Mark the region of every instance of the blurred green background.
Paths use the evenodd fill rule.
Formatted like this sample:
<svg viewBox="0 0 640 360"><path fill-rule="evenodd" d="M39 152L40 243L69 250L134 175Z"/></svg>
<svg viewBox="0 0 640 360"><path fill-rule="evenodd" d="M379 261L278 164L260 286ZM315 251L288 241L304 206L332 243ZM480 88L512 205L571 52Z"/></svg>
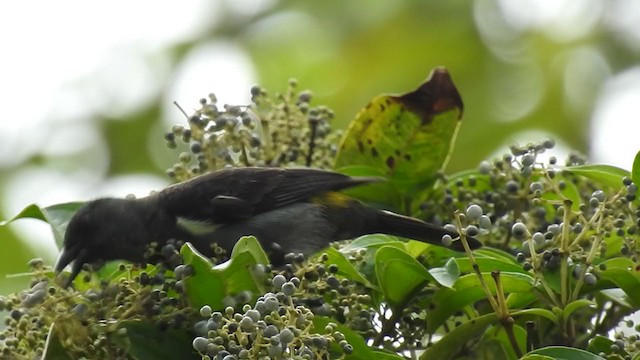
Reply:
<svg viewBox="0 0 640 360"><path fill-rule="evenodd" d="M381 93L407 92L420 84L435 66L447 66L465 102L465 115L449 172L475 167L481 160L497 155L514 141L524 143L550 136L556 139L561 157L569 148L590 154L593 161L603 161L630 168L633 155L628 149L639 145L623 139L600 139L611 127L618 133L632 132L612 123L617 118L633 124L633 105L640 99L640 78L636 67L640 58L639 5L633 1L532 1L487 0L471 1L317 1L237 0L192 1L166 6L146 0L136 5L117 1L97 9L77 1L64 1L54 6L42 2L43 21L37 21L28 7L0 9L13 28L2 32L1 40L10 40L0 75L19 78L13 85L4 85L1 92L6 106L16 110L1 115L0 176L0 218L7 219L29 203L50 204L159 188L169 183L163 172L174 161L176 154L164 148L162 133L172 124L186 121L172 103L175 99L188 111L196 107L198 99L214 91L223 102L226 94L237 103L248 103L250 85L256 82L272 91L284 90L290 77L298 78L300 87L313 90L315 104L327 104L337 113L336 127L344 127L370 98ZM27 260L39 256L52 265L56 255L53 240L41 223L20 220L18 224L0 227L0 294L23 288L29 277L5 278L6 274L27 271ZM98 64L89 71L63 72L95 60L86 56L92 48L101 49ZM56 74L63 80L47 88L43 74ZM31 126L23 126L24 117L32 118ZM49 69L54 60L64 65ZM102 46L113 34L116 40ZM27 56L35 47L37 56ZM600 149L612 150L613 156Z"/></svg>

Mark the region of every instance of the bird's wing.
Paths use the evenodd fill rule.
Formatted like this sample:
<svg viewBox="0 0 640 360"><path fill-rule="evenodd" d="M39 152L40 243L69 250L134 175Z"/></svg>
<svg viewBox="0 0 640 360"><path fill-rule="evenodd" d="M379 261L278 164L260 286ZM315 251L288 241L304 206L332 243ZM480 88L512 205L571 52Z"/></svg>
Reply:
<svg viewBox="0 0 640 360"><path fill-rule="evenodd" d="M203 175L182 183L174 185L157 194L161 206L175 216L210 222L224 222L245 219L254 215L302 201L321 193L329 191L335 191L359 185L380 181L379 178L352 177L329 171L308 168L292 169L247 167L226 169Z"/></svg>

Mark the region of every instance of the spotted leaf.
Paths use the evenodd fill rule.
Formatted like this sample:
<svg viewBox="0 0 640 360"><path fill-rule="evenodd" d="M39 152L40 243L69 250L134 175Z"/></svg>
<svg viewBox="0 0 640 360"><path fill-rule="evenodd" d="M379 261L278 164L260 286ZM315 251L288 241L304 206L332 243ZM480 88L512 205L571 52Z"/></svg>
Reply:
<svg viewBox="0 0 640 360"><path fill-rule="evenodd" d="M462 100L447 70L443 68L435 68L426 82L413 91L402 95L381 95L374 98L365 108L360 111L350 125L340 146L336 161L336 169L348 172L354 166L371 169L372 174L384 174L389 180L389 185L400 198L405 198L418 189L423 189L434 182L437 174L447 163L460 122L463 110Z"/></svg>

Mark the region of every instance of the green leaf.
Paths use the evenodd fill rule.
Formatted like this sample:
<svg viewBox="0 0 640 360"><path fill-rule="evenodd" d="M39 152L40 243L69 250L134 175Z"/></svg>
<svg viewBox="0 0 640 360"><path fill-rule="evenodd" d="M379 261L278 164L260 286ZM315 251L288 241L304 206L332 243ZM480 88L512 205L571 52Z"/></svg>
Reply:
<svg viewBox="0 0 640 360"><path fill-rule="evenodd" d="M533 277L529 274L510 272L500 272L500 279L505 293L518 292L530 292L535 281ZM455 285L455 289L460 289L474 287L480 287L481 283L476 274L467 274L469 275L462 276ZM495 283L490 272L483 272L482 274L485 282L492 293L495 293Z"/></svg>
<svg viewBox="0 0 640 360"><path fill-rule="evenodd" d="M562 171L566 173L583 176L603 185L613 188L618 189L622 187L622 177L630 177L630 173L626 170L610 165L580 165L578 166L573 166L565 168Z"/></svg>
<svg viewBox="0 0 640 360"><path fill-rule="evenodd" d="M624 242L624 236L619 236L616 231L612 231L610 236L603 239L606 246L606 250L604 254L603 253L603 258L606 259L617 257L620 255L620 250Z"/></svg>
<svg viewBox="0 0 640 360"><path fill-rule="evenodd" d="M460 275L460 270L455 260L453 258L446 262L445 267L438 267L429 269L428 272L432 275L436 282L445 287L452 287L455 282L456 282Z"/></svg>
<svg viewBox="0 0 640 360"><path fill-rule="evenodd" d="M43 352L42 358L45 360L71 360L72 358L66 351L63 346L56 327L55 322L53 322L50 327L47 337Z"/></svg>
<svg viewBox="0 0 640 360"><path fill-rule="evenodd" d="M619 305L626 307L630 309L635 308L632 304L628 302L628 298L624 291L618 288L613 288L609 289L604 289L599 291L601 295L605 297L609 300L618 304Z"/></svg>
<svg viewBox="0 0 640 360"><path fill-rule="evenodd" d="M376 349L372 349L372 357L367 360L373 359L386 360L404 360L407 358L392 353L386 352L382 350ZM350 360L350 357L345 358Z"/></svg>
<svg viewBox="0 0 640 360"><path fill-rule="evenodd" d="M475 254L482 257L491 258L505 262L509 262L520 265L517 261L514 256L509 253L499 249L495 248L488 247L484 247L478 249L474 251L474 255Z"/></svg>
<svg viewBox="0 0 640 360"><path fill-rule="evenodd" d="M431 334L435 333L442 324L453 315L462 310L467 306L487 297L476 274L467 274L459 278L452 288L439 288L430 300L430 304L427 308L427 333ZM515 273L511 273L503 272L500 276L505 293L517 292L530 293L533 285L533 279L530 275ZM483 277L490 290L495 294L495 284L492 277L489 273L483 273Z"/></svg>
<svg viewBox="0 0 640 360"><path fill-rule="evenodd" d="M622 290L624 291L629 298L629 300L635 307L640 306L640 275L637 275L635 271L635 265L629 258L616 258L602 262L606 266L606 270L600 272L599 282L605 280L612 282Z"/></svg>
<svg viewBox="0 0 640 360"><path fill-rule="evenodd" d="M503 326L497 326L494 330L485 332L480 344L485 343L496 342L500 344L504 354L498 358L507 360L508 359L518 360L518 357ZM515 337L517 345L521 351L525 351L527 333L525 329L515 323L513 326L513 333Z"/></svg>
<svg viewBox="0 0 640 360"><path fill-rule="evenodd" d="M345 338L353 348L353 354L347 355L345 359L350 360L369 360L374 359L397 360L401 360L405 358L392 354L386 353L368 346L362 336L360 335L352 329L342 324L338 323L333 319L321 316L314 316L313 321L314 329L316 333L324 333L324 328L331 322L336 324L336 329L344 334Z"/></svg>
<svg viewBox="0 0 640 360"><path fill-rule="evenodd" d="M362 249L377 248L384 246L393 246L399 248L403 248L403 242L396 237L390 235L382 234L372 234L359 237L340 249L341 253L348 254Z"/></svg>
<svg viewBox="0 0 640 360"><path fill-rule="evenodd" d="M180 250L185 265L192 265L195 274L186 278L184 282L188 298L193 308L199 308L205 305L209 305L218 311L224 307L223 300L226 296L238 294L243 291L250 291L254 296L263 293L260 279L256 278L259 274L254 271L255 265L268 263L266 256L255 237L242 237L234 247L230 260L214 267L210 260L199 253L190 243L186 243Z"/></svg>
<svg viewBox="0 0 640 360"><path fill-rule="evenodd" d="M529 358L526 356L533 355L542 355L551 357L557 360L606 360L599 356L587 351L581 349L575 348L566 347L558 346L550 346L543 348L537 349L532 351L526 355L521 359L536 359L534 358Z"/></svg>
<svg viewBox="0 0 640 360"><path fill-rule="evenodd" d="M378 177L383 179L387 178L385 176L386 173L381 169L376 167L364 165L351 165L340 168L340 172L346 175L357 177Z"/></svg>
<svg viewBox="0 0 640 360"><path fill-rule="evenodd" d="M375 267L375 256L378 249L383 246L392 246L402 250L405 248L405 243L393 236L382 234L372 234L359 237L344 247L342 247L339 251L347 256L355 252L365 251L363 265L358 268L358 272L364 276L370 283L377 284L377 277Z"/></svg>
<svg viewBox="0 0 640 360"><path fill-rule="evenodd" d="M424 360L436 359L443 360L450 359L460 351L466 343L484 333L487 327L497 322L497 317L495 313L490 313L470 320L458 326L440 339L440 340L430 347L428 347L419 359Z"/></svg>
<svg viewBox="0 0 640 360"><path fill-rule="evenodd" d="M501 257L494 257L493 254L488 254L492 257L487 256L488 253L483 249L479 249L475 257L476 262L482 272L500 271L503 272L512 272L527 273L523 268L521 264L517 263L514 258L508 259ZM463 257L457 258L455 260L460 268L460 271L464 273L469 273L473 271L473 267L468 257Z"/></svg>
<svg viewBox="0 0 640 360"><path fill-rule="evenodd" d="M549 288L556 293L560 293L561 291L561 283L562 279L560 275L560 271L553 270L547 269L543 269L544 277L547 287Z"/></svg>
<svg viewBox="0 0 640 360"><path fill-rule="evenodd" d="M424 189L426 184L434 183L436 173L444 168L448 159L461 119L463 105L461 98L446 69L438 68L433 70L429 79L416 90L399 96L389 95L377 96L363 109L359 112L351 123L340 145L336 160L335 168L339 170L344 167L356 165L371 167L379 170L390 180L388 187L395 188L404 198L417 189Z"/></svg>
<svg viewBox="0 0 640 360"><path fill-rule="evenodd" d="M467 257L467 253L455 251L449 248L435 245L415 240L409 240L405 242L403 241L406 252L415 258L421 257L430 266L444 266L444 264L452 258L463 258Z"/></svg>
<svg viewBox="0 0 640 360"><path fill-rule="evenodd" d="M554 323L558 323L558 316L553 312L549 310L541 308L531 308L529 309L518 310L511 313L511 315L514 317L532 315L542 317L547 319Z"/></svg>
<svg viewBox="0 0 640 360"><path fill-rule="evenodd" d="M468 288L459 290L452 288L442 288L437 290L433 297L429 301L427 308L427 325L426 330L428 334L434 334L449 318L469 305L485 297L484 293L481 288Z"/></svg>
<svg viewBox="0 0 640 360"><path fill-rule="evenodd" d="M530 354L522 357L520 360L555 360L555 358L549 356L536 354Z"/></svg>
<svg viewBox="0 0 640 360"><path fill-rule="evenodd" d="M189 301L192 307L197 309L207 304L218 310L223 308L222 301L226 295L225 292L224 280L217 273L212 271L212 262L207 258L199 253L190 243L185 243L180 250L185 265L189 265L193 267L194 275L184 279L184 284Z"/></svg>
<svg viewBox="0 0 640 360"><path fill-rule="evenodd" d="M447 176L447 180L446 187L452 191L452 195L456 197L460 188L458 185L459 183L468 184L471 179L474 179L475 183L473 190L479 191L491 189L491 183L489 175L481 174L478 170L474 169L469 169L471 170L466 170Z"/></svg>
<svg viewBox="0 0 640 360"><path fill-rule="evenodd" d="M508 295L506 300L507 308L512 309L521 309L528 308L530 304L531 304L538 300L538 298L535 293L536 289L535 287L534 290L530 292L524 293L512 293Z"/></svg>
<svg viewBox="0 0 640 360"><path fill-rule="evenodd" d="M581 308L586 307L594 307L597 305L595 302L585 299L580 299L570 303L565 306L562 313L563 320L566 324L567 319L568 320L572 313Z"/></svg>
<svg viewBox="0 0 640 360"><path fill-rule="evenodd" d="M370 205L398 212L403 212L402 206L402 196L387 180L380 182L376 182L343 190L342 191L348 195L366 202ZM386 179L386 175L383 170L375 167L364 165L352 165L343 167L337 170L337 171L346 175L357 177L374 177Z"/></svg>
<svg viewBox="0 0 640 360"><path fill-rule="evenodd" d="M595 354L604 353L611 353L611 347L614 343L614 341L604 336L597 335L590 340L587 349L590 352ZM629 354L623 349L619 349L617 353L625 357Z"/></svg>
<svg viewBox="0 0 640 360"><path fill-rule="evenodd" d="M147 264L144 268L140 268L127 261L119 260L107 261L103 266L96 270L84 274L90 277L90 281L86 281L85 276L79 276L74 279L73 283L76 290L80 292L84 292L90 289L99 288L101 283L106 280L113 284L115 283L119 283L122 278L132 282L135 277L140 275L140 273L145 272L151 276L155 275L159 272L159 268L154 265ZM121 265L124 265L124 269L121 269ZM56 276L52 273L52 277ZM172 272L169 276L173 276Z"/></svg>
<svg viewBox="0 0 640 360"><path fill-rule="evenodd" d="M325 262L325 264L334 264L338 266L338 270L337 274L344 276L352 280L360 283L365 285L369 287L374 287L353 265L345 256L345 255L336 249L331 247L323 251L323 257L325 253L328 258Z"/></svg>
<svg viewBox="0 0 640 360"><path fill-rule="evenodd" d="M443 259L439 264L444 264L450 257L465 257L466 254L452 250L448 248L442 247L411 239L401 240L397 237L384 234L369 234L357 238L345 246L341 247L339 251L345 254L350 254L362 250L366 250L371 254L375 253L370 250L375 250L383 246L391 246L402 250L414 257L421 255L425 255L431 259Z"/></svg>
<svg viewBox="0 0 640 360"><path fill-rule="evenodd" d="M146 322L138 321L125 321L119 326L119 330L113 333L112 340L131 357L137 360L176 359L201 359L194 351L191 345L192 339L183 331L173 329L161 330L155 325Z"/></svg>
<svg viewBox="0 0 640 360"><path fill-rule="evenodd" d="M636 184L640 184L640 150L636 155L634 159L631 175L631 177L632 181Z"/></svg>
<svg viewBox="0 0 640 360"><path fill-rule="evenodd" d="M408 254L415 258L421 255L429 253L429 250L435 248L440 248L451 251L443 247L433 246L430 244L420 241L410 240L404 243L404 248ZM448 254L444 256L448 259L451 257ZM434 252L430 252L432 254Z"/></svg>
<svg viewBox="0 0 640 360"><path fill-rule="evenodd" d="M257 264L270 264L268 256L259 243L255 237L251 236L243 236L237 241L232 250L231 257L229 258L233 259L239 257L242 253L246 253L250 254Z"/></svg>
<svg viewBox="0 0 640 360"><path fill-rule="evenodd" d="M375 257L375 262L376 272L380 288L385 297L393 307L399 306L405 302L407 297L414 292L417 287L422 286L428 281L436 282L432 275L418 261L405 252L395 247L385 246L377 250Z"/></svg>
<svg viewBox="0 0 640 360"><path fill-rule="evenodd" d="M630 259L626 257L617 257L612 259L607 260L601 263L606 269L605 271L611 269L616 269L620 270L633 271L636 266L635 262Z"/></svg>
<svg viewBox="0 0 640 360"><path fill-rule="evenodd" d="M66 203L58 204L42 208L35 204L31 204L26 207L15 216L9 220L0 222L0 227L16 220L29 218L41 220L46 222L51 226L54 237L58 246L61 247L68 222L75 213L84 203L82 202L72 202Z"/></svg>
<svg viewBox="0 0 640 360"><path fill-rule="evenodd" d="M488 337L483 337L476 342L478 343L474 345L471 353L473 354L473 359L489 359L512 360L517 360L517 358L508 351L509 347L505 347L502 342L494 337L486 338ZM497 327L492 331L486 331L484 335L493 334L501 328ZM455 359L468 359L463 356L456 356Z"/></svg>

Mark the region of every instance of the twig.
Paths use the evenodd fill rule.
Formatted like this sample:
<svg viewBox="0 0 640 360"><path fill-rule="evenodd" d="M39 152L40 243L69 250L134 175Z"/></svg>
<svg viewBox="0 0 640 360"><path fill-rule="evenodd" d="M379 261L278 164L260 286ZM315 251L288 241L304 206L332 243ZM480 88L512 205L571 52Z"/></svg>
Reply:
<svg viewBox="0 0 640 360"><path fill-rule="evenodd" d="M182 112L185 117L185 118L189 118L189 116L186 112L177 102L178 101L173 101L174 106L176 106L179 110L180 111Z"/></svg>
<svg viewBox="0 0 640 360"><path fill-rule="evenodd" d="M306 159L306 166L309 167L311 166L313 157L313 152L315 148L315 139L317 132L318 119L315 117L310 117L309 120L310 129L311 131L309 141L309 147Z"/></svg>
<svg viewBox="0 0 640 360"><path fill-rule="evenodd" d="M496 311L500 322L503 327L504 328L510 343L518 358L522 357L523 353L519 347L513 329L514 320L509 313L506 303L506 299L504 295L504 290L502 284L500 280L500 271L492 271L492 276L496 285L496 296L498 304L498 311Z"/></svg>

